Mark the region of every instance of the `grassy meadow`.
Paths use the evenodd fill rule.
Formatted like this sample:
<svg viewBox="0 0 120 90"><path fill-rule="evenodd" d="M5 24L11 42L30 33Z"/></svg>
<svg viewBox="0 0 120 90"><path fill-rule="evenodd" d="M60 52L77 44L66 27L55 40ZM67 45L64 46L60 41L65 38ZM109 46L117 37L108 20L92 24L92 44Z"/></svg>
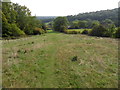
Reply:
<svg viewBox="0 0 120 90"><path fill-rule="evenodd" d="M3 87L10 88L117 88L118 86L118 43L117 39L108 38L94 37L85 35L77 34L65 34L51 31L50 29L46 34L23 38L10 40L4 40L2 41L3 45L3 49L2 53L3 57L2 61L3 73Z"/></svg>
<svg viewBox="0 0 120 90"><path fill-rule="evenodd" d="M68 29L68 31L80 31L82 33L85 29ZM86 30L90 31L92 29L86 29Z"/></svg>

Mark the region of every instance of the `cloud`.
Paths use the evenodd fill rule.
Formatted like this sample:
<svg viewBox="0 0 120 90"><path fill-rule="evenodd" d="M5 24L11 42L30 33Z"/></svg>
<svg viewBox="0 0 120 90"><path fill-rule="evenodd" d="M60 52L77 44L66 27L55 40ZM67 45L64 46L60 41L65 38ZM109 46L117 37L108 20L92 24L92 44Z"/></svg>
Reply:
<svg viewBox="0 0 120 90"><path fill-rule="evenodd" d="M39 16L59 16L74 15L79 13L88 12L100 10L113 9L118 7L118 1L120 0L12 0L10 1L17 2L22 5L26 5L32 12L32 15L36 15L35 14Z"/></svg>

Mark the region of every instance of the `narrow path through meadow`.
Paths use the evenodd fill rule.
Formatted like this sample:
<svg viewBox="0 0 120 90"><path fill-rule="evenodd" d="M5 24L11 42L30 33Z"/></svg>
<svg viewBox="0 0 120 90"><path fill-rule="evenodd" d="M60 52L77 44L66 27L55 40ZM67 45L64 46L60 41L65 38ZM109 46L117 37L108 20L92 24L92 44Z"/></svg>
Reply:
<svg viewBox="0 0 120 90"><path fill-rule="evenodd" d="M50 32L52 33L47 33L43 35L39 35L26 38L24 38L13 40L9 40L3 41L3 53L2 51L3 57L3 87L18 88L16 87L23 88L31 87L38 88L90 88L105 87L112 88L116 88L118 83L118 46L118 42L116 39L92 37L84 35L79 35L81 34L76 35L59 33L55 32ZM74 57L76 57L76 61L72 61Z"/></svg>

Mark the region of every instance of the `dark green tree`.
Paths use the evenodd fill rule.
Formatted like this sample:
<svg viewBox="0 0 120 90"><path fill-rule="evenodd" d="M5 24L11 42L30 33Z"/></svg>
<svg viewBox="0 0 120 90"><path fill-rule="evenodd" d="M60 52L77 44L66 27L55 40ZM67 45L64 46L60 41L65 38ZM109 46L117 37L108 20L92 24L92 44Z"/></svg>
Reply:
<svg viewBox="0 0 120 90"><path fill-rule="evenodd" d="M83 20L85 21L79 21L78 24L79 28L86 28L87 26L87 21Z"/></svg>
<svg viewBox="0 0 120 90"><path fill-rule="evenodd" d="M106 34L107 30L104 26L101 25L97 26L98 25L94 26L90 33L89 34L89 35L94 36L103 37L107 37L109 35Z"/></svg>
<svg viewBox="0 0 120 90"><path fill-rule="evenodd" d="M41 21L37 20L38 19L34 16L31 16L31 12L30 11L26 6L22 6L18 4L10 3L2 3L2 36L5 37L16 36L14 37L20 36L25 34L28 35L33 35L34 33L34 29L35 31L37 27L38 28L40 28L36 30L41 31L39 30L43 31L44 28L45 30L45 28L42 23Z"/></svg>
<svg viewBox="0 0 120 90"><path fill-rule="evenodd" d="M53 24L53 28L55 31L64 32L66 29L67 31L68 25L68 21L66 17L58 17L54 20Z"/></svg>
<svg viewBox="0 0 120 90"><path fill-rule="evenodd" d="M90 27L99 26L100 24L100 22L96 20L92 21L92 26Z"/></svg>
<svg viewBox="0 0 120 90"><path fill-rule="evenodd" d="M111 25L115 24L114 23L111 19L106 19L101 22L101 23L104 27L108 28L112 26Z"/></svg>
<svg viewBox="0 0 120 90"><path fill-rule="evenodd" d="M78 29L79 28L78 23L80 21L76 20L74 22L73 20L70 24L70 27L68 28L73 29Z"/></svg>

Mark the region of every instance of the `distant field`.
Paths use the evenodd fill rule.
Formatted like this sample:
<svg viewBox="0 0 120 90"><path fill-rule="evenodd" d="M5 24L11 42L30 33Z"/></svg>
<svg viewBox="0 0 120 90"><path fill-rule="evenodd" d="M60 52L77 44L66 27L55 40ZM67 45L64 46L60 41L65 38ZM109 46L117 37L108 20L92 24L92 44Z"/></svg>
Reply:
<svg viewBox="0 0 120 90"><path fill-rule="evenodd" d="M73 35L75 34L66 34L54 32L52 30L47 33L43 35L39 35L31 37L18 39L14 40L3 40L3 53L2 51L3 57L3 87L16 88L70 88L117 88L118 82L118 42L116 39L104 38L93 37L79 34ZM75 62L73 59L76 57Z"/></svg>
<svg viewBox="0 0 120 90"><path fill-rule="evenodd" d="M69 29L67 30L72 31L81 31L82 33L82 31L86 29ZM92 29L87 29L86 30L90 31Z"/></svg>
<svg viewBox="0 0 120 90"><path fill-rule="evenodd" d="M72 33L76 34L80 34L85 30L89 31L88 32L92 29L69 29L64 33L70 34L74 34Z"/></svg>

